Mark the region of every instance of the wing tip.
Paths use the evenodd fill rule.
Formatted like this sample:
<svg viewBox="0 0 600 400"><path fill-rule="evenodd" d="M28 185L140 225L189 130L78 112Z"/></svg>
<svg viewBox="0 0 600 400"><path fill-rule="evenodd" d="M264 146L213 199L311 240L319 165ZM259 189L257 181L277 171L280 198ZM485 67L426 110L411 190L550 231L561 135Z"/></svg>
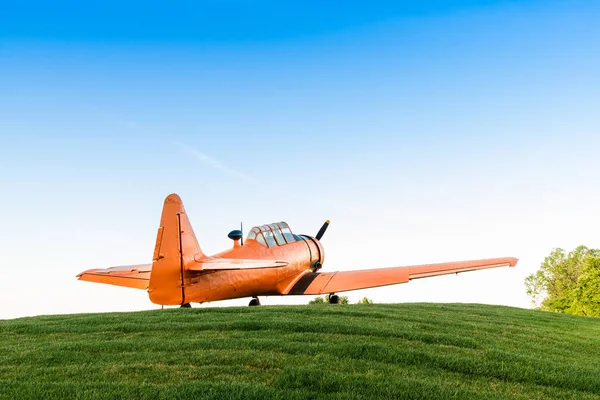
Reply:
<svg viewBox="0 0 600 400"><path fill-rule="evenodd" d="M86 270L79 273L75 276L77 279L81 280L83 276L91 272L91 271L95 271L92 269L88 269L90 270Z"/></svg>

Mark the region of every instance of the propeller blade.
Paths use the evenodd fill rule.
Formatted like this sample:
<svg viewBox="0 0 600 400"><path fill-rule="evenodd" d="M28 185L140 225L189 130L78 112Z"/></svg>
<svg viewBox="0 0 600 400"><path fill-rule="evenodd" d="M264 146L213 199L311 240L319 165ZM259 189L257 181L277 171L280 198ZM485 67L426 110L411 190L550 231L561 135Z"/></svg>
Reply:
<svg viewBox="0 0 600 400"><path fill-rule="evenodd" d="M315 237L317 240L321 240L321 239L328 227L330 223L330 222L328 219L322 226Z"/></svg>
<svg viewBox="0 0 600 400"><path fill-rule="evenodd" d="M243 234L243 222L240 222L240 231L242 232L241 243L239 243L243 246L244 241Z"/></svg>

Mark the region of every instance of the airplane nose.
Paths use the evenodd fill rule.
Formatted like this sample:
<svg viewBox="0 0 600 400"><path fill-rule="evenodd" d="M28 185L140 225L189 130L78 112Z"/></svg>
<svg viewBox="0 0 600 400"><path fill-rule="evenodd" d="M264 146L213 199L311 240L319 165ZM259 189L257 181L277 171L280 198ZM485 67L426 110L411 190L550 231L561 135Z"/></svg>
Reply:
<svg viewBox="0 0 600 400"><path fill-rule="evenodd" d="M310 262L310 268L316 269L320 269L322 267L324 260L324 250L320 242L314 238L308 235L299 235L305 242L308 247L309 256Z"/></svg>

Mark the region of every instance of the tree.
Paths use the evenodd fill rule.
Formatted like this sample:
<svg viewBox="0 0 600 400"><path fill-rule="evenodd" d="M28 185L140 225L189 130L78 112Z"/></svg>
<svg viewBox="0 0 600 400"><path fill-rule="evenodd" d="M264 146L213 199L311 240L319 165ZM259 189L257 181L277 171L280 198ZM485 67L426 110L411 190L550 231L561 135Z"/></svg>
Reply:
<svg viewBox="0 0 600 400"><path fill-rule="evenodd" d="M339 299L337 304L349 304L349 300L347 296L338 296ZM330 301L331 294L328 294L325 298L325 302L329 303Z"/></svg>
<svg viewBox="0 0 600 400"><path fill-rule="evenodd" d="M329 295L328 295L324 298L320 296L319 296L308 302L308 304L322 304L329 303ZM339 303L337 304L349 304L349 301L347 296L339 296Z"/></svg>
<svg viewBox="0 0 600 400"><path fill-rule="evenodd" d="M374 303L373 300L366 298L368 297L363 297L362 299L357 302L357 304L372 304Z"/></svg>
<svg viewBox="0 0 600 400"><path fill-rule="evenodd" d="M598 266L600 262L600 250L580 246L566 255L564 250L559 248L553 250L544 260L539 270L525 279L527 294L531 296L534 303L539 309L579 315L600 315L600 287L600 274Z"/></svg>
<svg viewBox="0 0 600 400"><path fill-rule="evenodd" d="M580 310L582 315L595 316L600 317L600 257L595 257L587 260L584 266L584 270L578 281L578 288L576 294L577 306Z"/></svg>
<svg viewBox="0 0 600 400"><path fill-rule="evenodd" d="M323 304L325 303L325 299L323 297L319 296L315 298L314 299L309 301L308 304Z"/></svg>

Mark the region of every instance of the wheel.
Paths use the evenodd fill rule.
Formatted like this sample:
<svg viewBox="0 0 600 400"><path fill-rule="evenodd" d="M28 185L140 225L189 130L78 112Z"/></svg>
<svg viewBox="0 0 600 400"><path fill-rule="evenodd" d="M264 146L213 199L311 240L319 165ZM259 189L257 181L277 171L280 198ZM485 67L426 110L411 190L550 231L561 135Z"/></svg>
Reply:
<svg viewBox="0 0 600 400"><path fill-rule="evenodd" d="M339 302L340 300L338 295L330 295L329 298L329 303L332 304L339 304Z"/></svg>
<svg viewBox="0 0 600 400"><path fill-rule="evenodd" d="M259 306L260 304L260 302L258 298L256 297L257 298L252 298L249 303L249 306Z"/></svg>
<svg viewBox="0 0 600 400"><path fill-rule="evenodd" d="M179 307L182 308L192 308L191 304L190 303L186 303L184 304L183 304Z"/></svg>

